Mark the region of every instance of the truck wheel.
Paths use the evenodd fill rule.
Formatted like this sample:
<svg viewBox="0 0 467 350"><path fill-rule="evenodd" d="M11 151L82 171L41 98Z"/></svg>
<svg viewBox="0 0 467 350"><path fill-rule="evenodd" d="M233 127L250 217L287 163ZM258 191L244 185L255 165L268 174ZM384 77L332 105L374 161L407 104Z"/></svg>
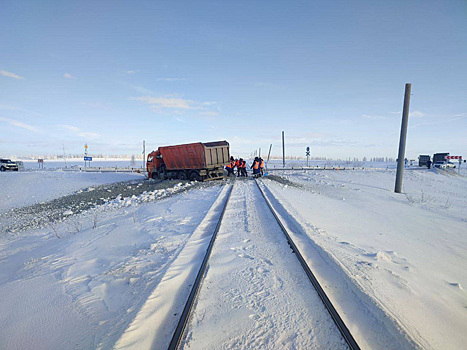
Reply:
<svg viewBox="0 0 467 350"><path fill-rule="evenodd" d="M155 180L158 179L158 174L155 172L153 172L151 176L151 178Z"/></svg>
<svg viewBox="0 0 467 350"><path fill-rule="evenodd" d="M196 172L192 172L190 175L190 176L189 180L192 181L201 181L201 179L200 175Z"/></svg>
<svg viewBox="0 0 467 350"><path fill-rule="evenodd" d="M167 178L166 169L164 165L160 167L158 173L158 178L161 180L163 180Z"/></svg>
<svg viewBox="0 0 467 350"><path fill-rule="evenodd" d="M2 166L1 168L0 166L0 171L4 172L5 170L6 169Z"/></svg>
<svg viewBox="0 0 467 350"><path fill-rule="evenodd" d="M180 171L179 173L178 171L178 179L183 180L187 180L187 176L185 172L184 171Z"/></svg>

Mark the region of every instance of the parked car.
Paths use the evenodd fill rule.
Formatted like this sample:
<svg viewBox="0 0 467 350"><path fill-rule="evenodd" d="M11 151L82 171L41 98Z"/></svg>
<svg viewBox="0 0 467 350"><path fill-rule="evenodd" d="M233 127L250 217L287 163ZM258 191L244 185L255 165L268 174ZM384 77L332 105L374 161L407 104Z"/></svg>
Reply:
<svg viewBox="0 0 467 350"><path fill-rule="evenodd" d="M442 161L438 161L434 163L433 167L436 168L444 169L451 168L456 168L456 166L455 164L451 162Z"/></svg>
<svg viewBox="0 0 467 350"><path fill-rule="evenodd" d="M446 168L456 168L456 167L455 163L451 162L446 162Z"/></svg>
<svg viewBox="0 0 467 350"><path fill-rule="evenodd" d="M9 170L12 171L18 171L18 165L14 162L9 159L3 158L1 158L0 161L0 170L1 172Z"/></svg>
<svg viewBox="0 0 467 350"><path fill-rule="evenodd" d="M23 171L25 170L24 163L23 161L15 161L18 167L18 171Z"/></svg>

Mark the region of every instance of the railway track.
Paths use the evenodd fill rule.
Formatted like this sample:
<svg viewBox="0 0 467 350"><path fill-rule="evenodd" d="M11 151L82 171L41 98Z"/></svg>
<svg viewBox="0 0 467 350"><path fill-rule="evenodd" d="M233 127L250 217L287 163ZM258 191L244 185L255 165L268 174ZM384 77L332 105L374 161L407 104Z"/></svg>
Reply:
<svg viewBox="0 0 467 350"><path fill-rule="evenodd" d="M304 259L299 249L294 242L289 232L274 208L265 192L259 183L259 180L255 180L257 186L266 204L286 238L288 243L295 254L315 290L335 324L345 342L350 349L361 349L347 327L316 278ZM232 193L233 185L228 185L231 186L227 195L222 212L211 239L201 266L191 290L190 294L184 308L177 326L170 343L169 349L178 349L184 338L193 308L196 299L200 289L201 283L206 273L206 270L213 246L222 223L222 221Z"/></svg>
<svg viewBox="0 0 467 350"><path fill-rule="evenodd" d="M288 231L283 224L261 186L259 184L257 179L255 181L263 197L281 229L305 272L308 278L312 284L326 308L340 332L350 349L360 349L357 343L342 319L311 270L290 235Z"/></svg>
<svg viewBox="0 0 467 350"><path fill-rule="evenodd" d="M224 214L226 209L233 189L233 185L231 185L219 219L210 241L195 281L192 288L187 301L184 308L169 346L169 349L177 349L183 337L184 331L187 325L189 319L189 315L194 303L195 299L200 287L202 279L205 273L208 261L211 254L212 249L221 225Z"/></svg>

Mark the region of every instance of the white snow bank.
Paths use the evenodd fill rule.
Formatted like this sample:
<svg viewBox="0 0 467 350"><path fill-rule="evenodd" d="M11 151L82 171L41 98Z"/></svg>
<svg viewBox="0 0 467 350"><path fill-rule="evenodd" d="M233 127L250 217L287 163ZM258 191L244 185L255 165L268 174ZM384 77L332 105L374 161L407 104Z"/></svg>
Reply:
<svg viewBox="0 0 467 350"><path fill-rule="evenodd" d="M190 186L190 184L181 184L174 189L159 190L122 200L115 200L80 215L70 215L64 222L54 224L47 229L27 231L17 235L4 235L0 237L0 320L0 347L7 349L111 349L160 281L166 270L204 217L221 190L219 186L208 187L186 192L153 202L145 202L164 197Z"/></svg>
<svg viewBox="0 0 467 350"><path fill-rule="evenodd" d="M173 263L168 269L161 281L149 297L135 319L116 344L115 349L163 349L168 348L172 335L177 325L179 318L197 275L213 233L222 211L229 188L225 186L222 193L210 209L205 218L196 229Z"/></svg>
<svg viewBox="0 0 467 350"><path fill-rule="evenodd" d="M462 348L467 342L467 295L462 286L467 286L467 222L465 218L467 211L467 178L453 172L435 171L405 171L403 184L404 194L393 193L395 172L391 170L369 171L314 171L286 173L287 178L305 187L301 189L266 180L267 185L294 217L298 219L314 241L339 261L373 299L424 348L450 349Z"/></svg>
<svg viewBox="0 0 467 350"><path fill-rule="evenodd" d="M78 172L48 171L39 171L35 172L4 172L0 173L0 211L6 211L12 208L20 207L48 201L87 187L135 179L140 179L143 175L136 173L84 173Z"/></svg>

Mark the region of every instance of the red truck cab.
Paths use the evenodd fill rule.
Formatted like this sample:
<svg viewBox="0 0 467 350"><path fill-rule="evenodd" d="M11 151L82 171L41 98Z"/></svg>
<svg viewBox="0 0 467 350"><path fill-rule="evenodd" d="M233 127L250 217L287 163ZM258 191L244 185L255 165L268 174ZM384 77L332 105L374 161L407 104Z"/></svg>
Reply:
<svg viewBox="0 0 467 350"><path fill-rule="evenodd" d="M162 168L161 167L164 163L161 156L161 151L160 153L159 149L148 154L147 159L147 167L148 177L152 178L151 177L151 174L158 169Z"/></svg>

